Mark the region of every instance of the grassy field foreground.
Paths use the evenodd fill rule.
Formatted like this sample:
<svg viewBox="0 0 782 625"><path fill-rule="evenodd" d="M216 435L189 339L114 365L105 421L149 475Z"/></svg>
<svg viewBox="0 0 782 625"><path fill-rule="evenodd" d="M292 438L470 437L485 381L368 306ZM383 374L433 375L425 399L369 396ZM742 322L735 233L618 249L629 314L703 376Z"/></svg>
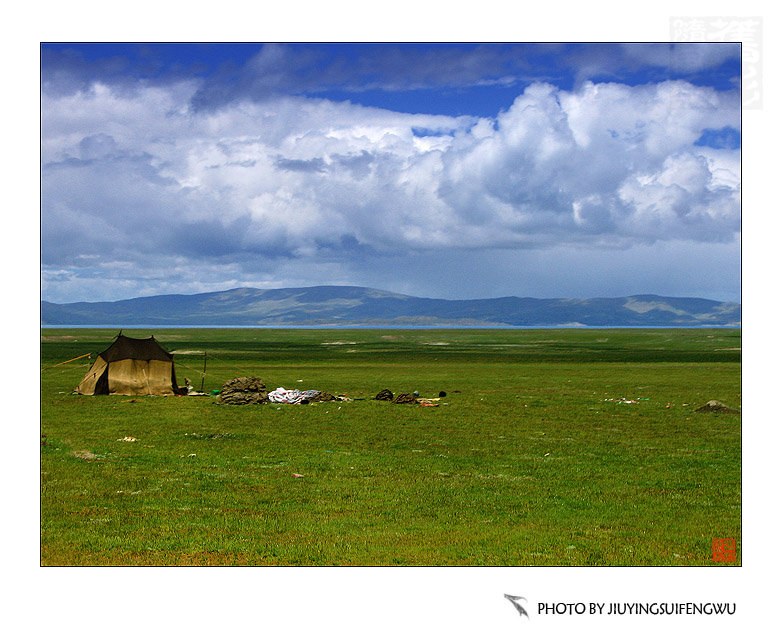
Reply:
<svg viewBox="0 0 782 625"><path fill-rule="evenodd" d="M356 401L295 406L220 406L213 397L85 397L70 394L87 370L86 359L54 366L88 352L97 353L111 344L115 330L44 329L41 333L41 564L50 565L740 565L741 561L741 415L693 412L712 398L740 409L740 330L231 330L203 329L127 330L132 337L154 335L175 357L180 384L187 375L198 389L207 351L206 392L239 375L259 375L267 385L345 393ZM374 395L383 388L430 397L447 392L437 408L373 401ZM713 562L712 539L736 539L736 562Z"/></svg>

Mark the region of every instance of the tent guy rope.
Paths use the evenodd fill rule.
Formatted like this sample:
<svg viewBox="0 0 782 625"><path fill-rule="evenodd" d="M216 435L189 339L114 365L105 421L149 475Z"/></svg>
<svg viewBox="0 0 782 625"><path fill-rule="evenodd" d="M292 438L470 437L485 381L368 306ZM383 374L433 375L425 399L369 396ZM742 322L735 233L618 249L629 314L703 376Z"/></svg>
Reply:
<svg viewBox="0 0 782 625"><path fill-rule="evenodd" d="M91 352L86 354L82 355L72 359L47 367L41 368L40 372L41 371L57 367L61 365L76 361L77 360L87 357L91 356Z"/></svg>

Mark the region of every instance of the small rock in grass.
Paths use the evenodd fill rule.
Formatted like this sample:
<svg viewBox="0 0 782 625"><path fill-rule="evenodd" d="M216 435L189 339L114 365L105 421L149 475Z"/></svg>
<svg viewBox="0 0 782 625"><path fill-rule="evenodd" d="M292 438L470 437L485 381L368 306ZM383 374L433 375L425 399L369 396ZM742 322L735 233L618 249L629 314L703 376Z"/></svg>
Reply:
<svg viewBox="0 0 782 625"><path fill-rule="evenodd" d="M710 400L708 403L693 411L699 413L705 412L718 413L738 413L739 411L723 403L716 400Z"/></svg>

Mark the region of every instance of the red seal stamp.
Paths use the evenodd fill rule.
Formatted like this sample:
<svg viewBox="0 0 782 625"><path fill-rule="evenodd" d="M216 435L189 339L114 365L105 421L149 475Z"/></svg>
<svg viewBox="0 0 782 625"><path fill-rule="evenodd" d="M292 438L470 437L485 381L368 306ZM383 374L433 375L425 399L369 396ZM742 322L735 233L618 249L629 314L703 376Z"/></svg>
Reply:
<svg viewBox="0 0 782 625"><path fill-rule="evenodd" d="M735 550L735 539L713 539L713 561L735 561L736 557Z"/></svg>

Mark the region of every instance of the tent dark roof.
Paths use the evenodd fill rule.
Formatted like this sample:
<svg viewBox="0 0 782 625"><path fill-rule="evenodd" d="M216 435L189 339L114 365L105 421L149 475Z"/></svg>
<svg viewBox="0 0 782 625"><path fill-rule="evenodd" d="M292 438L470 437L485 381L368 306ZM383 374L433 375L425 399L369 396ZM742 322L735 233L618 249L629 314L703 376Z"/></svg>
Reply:
<svg viewBox="0 0 782 625"><path fill-rule="evenodd" d="M101 353L100 357L107 362L113 362L126 359L147 360L173 361L173 356L164 350L152 336L146 339L135 339L120 334L111 346Z"/></svg>

